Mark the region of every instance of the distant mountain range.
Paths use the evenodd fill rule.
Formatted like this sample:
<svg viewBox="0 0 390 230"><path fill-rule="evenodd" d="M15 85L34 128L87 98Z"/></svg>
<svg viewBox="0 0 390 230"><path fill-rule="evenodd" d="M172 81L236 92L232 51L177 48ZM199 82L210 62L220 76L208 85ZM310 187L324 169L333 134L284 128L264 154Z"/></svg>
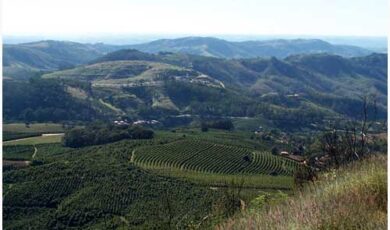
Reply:
<svg viewBox="0 0 390 230"><path fill-rule="evenodd" d="M184 37L186 38L172 39L163 39L143 44L128 46L130 48L136 49L144 52L157 53L162 51L186 53L191 54L223 58L243 58L266 57L272 57L283 58L292 55L298 54L325 53L334 54L347 57L362 56L372 53L373 52L356 46L340 45L333 45L324 41L316 39L299 39L287 40L283 39L262 41L231 42L224 40L211 37Z"/></svg>
<svg viewBox="0 0 390 230"><path fill-rule="evenodd" d="M3 47L3 58L4 76L9 77L28 78L40 71L49 71L67 68L78 65L87 63L97 58L101 57L106 53L122 49L136 49L148 53L169 52L182 53L213 57L226 58L239 58L272 57L283 58L288 56L297 54L326 53L348 57L369 55L371 51L359 47L342 45L335 45L316 39L273 40L261 41L230 42L225 40L209 37L186 37L177 39L168 39L158 40L148 43L136 45L129 45L119 46L100 43L94 44L87 44L64 41L55 41L51 40L19 44L5 44Z"/></svg>

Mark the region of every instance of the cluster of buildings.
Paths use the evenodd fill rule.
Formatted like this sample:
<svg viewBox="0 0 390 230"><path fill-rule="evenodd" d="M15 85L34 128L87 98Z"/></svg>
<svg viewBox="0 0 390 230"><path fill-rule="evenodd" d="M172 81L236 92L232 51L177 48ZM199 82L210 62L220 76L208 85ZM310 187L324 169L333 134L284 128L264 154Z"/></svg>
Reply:
<svg viewBox="0 0 390 230"><path fill-rule="evenodd" d="M129 122L126 120L116 120L115 119L114 124L119 126L130 125L155 125L159 123L159 121L155 120L138 120L133 122Z"/></svg>
<svg viewBox="0 0 390 230"><path fill-rule="evenodd" d="M159 121L155 120L138 120L136 121L135 122L134 120L133 125L154 125L159 123Z"/></svg>

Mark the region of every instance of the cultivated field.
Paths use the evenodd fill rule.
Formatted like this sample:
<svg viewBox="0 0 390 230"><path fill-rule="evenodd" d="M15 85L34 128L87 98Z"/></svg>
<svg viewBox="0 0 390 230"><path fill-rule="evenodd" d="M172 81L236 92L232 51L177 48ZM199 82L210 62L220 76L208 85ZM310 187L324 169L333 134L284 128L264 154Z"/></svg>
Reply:
<svg viewBox="0 0 390 230"><path fill-rule="evenodd" d="M40 123L30 124L27 126L23 123L11 123L9 124L3 124L3 131L6 132L30 133L60 133L64 132L64 128L63 128L62 124L48 123Z"/></svg>
<svg viewBox="0 0 390 230"><path fill-rule="evenodd" d="M207 173L230 174L253 174L278 175L291 176L296 168L298 163L270 154L266 152L257 152L247 149L233 146L217 144L210 142L194 140L183 140L159 146L155 146L139 148L134 151L131 158L134 163L142 167L154 169L173 168L188 171L193 171Z"/></svg>
<svg viewBox="0 0 390 230"><path fill-rule="evenodd" d="M55 135L52 135L31 137L19 139L8 141L3 142L3 146L18 145L33 145L49 143L57 143L61 142L63 135L64 134L59 134Z"/></svg>

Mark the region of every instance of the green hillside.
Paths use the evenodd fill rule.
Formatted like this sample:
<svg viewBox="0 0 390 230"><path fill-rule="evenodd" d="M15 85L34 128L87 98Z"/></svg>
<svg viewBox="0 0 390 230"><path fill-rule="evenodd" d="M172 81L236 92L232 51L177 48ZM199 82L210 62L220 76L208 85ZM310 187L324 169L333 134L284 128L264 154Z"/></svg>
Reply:
<svg viewBox="0 0 390 230"><path fill-rule="evenodd" d="M377 155L351 164L340 169L321 174L319 180L310 185L300 193L288 198L279 199L265 194L256 198L251 209L230 219L216 229L226 229L230 230L237 229L303 229L387 229L387 157L384 155Z"/></svg>
<svg viewBox="0 0 390 230"><path fill-rule="evenodd" d="M119 50L98 58L87 64L64 70L56 71L25 81L6 79L4 83L5 111L4 117L8 121L23 121L27 119L40 122L50 121L54 122L75 120L82 121L97 119L111 120L125 117L131 120L144 119L156 119L166 127L199 123L202 117L221 118L253 118L263 122L255 124L251 129L261 125L287 130L324 127L327 119L358 118L361 114L362 103L360 98L365 95L376 95L376 117L382 120L387 116L387 56L383 54L373 54L363 57L347 58L329 54L306 54L290 56L284 59L271 58L237 59L225 59L167 52L156 54L148 54L133 50Z"/></svg>

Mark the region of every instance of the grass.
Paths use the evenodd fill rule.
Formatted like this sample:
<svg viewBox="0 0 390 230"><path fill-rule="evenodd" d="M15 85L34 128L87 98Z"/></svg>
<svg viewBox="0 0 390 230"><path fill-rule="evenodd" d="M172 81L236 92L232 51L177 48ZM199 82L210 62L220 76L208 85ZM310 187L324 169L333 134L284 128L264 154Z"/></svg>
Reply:
<svg viewBox="0 0 390 230"><path fill-rule="evenodd" d="M220 225L217 229L387 229L387 156L383 155L376 155L361 161L353 163L340 169L331 171L320 175L319 180L299 192L294 196L281 203L271 206L263 207L253 212L247 211L235 217Z"/></svg>
<svg viewBox="0 0 390 230"><path fill-rule="evenodd" d="M103 101L102 99L99 99L99 102L103 105L115 112L119 114L123 114L124 113L121 109L117 108L111 104Z"/></svg>
<svg viewBox="0 0 390 230"><path fill-rule="evenodd" d="M37 136L41 136L41 134L39 133L28 133L22 132L24 133L18 132L3 132L3 141L7 141L19 139L24 138Z"/></svg>
<svg viewBox="0 0 390 230"><path fill-rule="evenodd" d="M62 124L48 123L38 123L30 124L28 128L24 123L11 123L9 124L3 124L3 131L6 132L30 133L57 133L64 132L64 127L63 129Z"/></svg>
<svg viewBox="0 0 390 230"><path fill-rule="evenodd" d="M53 143L57 143L61 142L63 135L53 135L51 136L44 136L32 137L8 141L3 142L3 146L18 145L31 145L42 144Z"/></svg>

